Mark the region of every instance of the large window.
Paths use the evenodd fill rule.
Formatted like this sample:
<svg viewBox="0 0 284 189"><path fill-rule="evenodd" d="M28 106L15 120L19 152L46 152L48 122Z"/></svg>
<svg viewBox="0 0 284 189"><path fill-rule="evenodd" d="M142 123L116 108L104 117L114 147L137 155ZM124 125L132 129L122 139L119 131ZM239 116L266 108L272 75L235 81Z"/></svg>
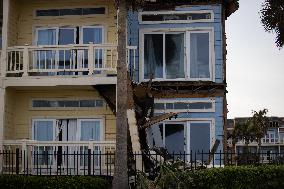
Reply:
<svg viewBox="0 0 284 189"><path fill-rule="evenodd" d="M214 131L213 121L201 120L199 121L166 121L150 128L147 132L149 136L148 137L148 141L151 146L162 147L166 148L169 153L176 153L174 154L185 153L189 154L191 153L196 154L196 158L202 160L202 152L207 153L210 151L214 143L215 136ZM204 162L208 157L203 156Z"/></svg>
<svg viewBox="0 0 284 189"><path fill-rule="evenodd" d="M212 51L213 47L211 36L212 30L197 30L195 31L169 32L143 32L143 56L142 73L144 81L145 80L152 78L156 80L213 80L213 63L214 59Z"/></svg>

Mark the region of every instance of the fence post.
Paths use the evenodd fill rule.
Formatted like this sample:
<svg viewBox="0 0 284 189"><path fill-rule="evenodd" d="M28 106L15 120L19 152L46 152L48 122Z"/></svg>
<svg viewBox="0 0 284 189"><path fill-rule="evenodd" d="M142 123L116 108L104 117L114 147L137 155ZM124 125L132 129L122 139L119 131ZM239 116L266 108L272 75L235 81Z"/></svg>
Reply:
<svg viewBox="0 0 284 189"><path fill-rule="evenodd" d="M88 149L88 175L91 175L91 149Z"/></svg>
<svg viewBox="0 0 284 189"><path fill-rule="evenodd" d="M25 173L25 170L26 166L25 168L26 163L25 165L26 161L25 163L27 156L27 152L28 154L27 149L27 140L25 139L23 140L22 141L22 153L21 151L22 155L21 157L22 161L22 172ZM28 164L28 161L27 162Z"/></svg>
<svg viewBox="0 0 284 189"><path fill-rule="evenodd" d="M94 56L95 53L94 52L94 47L93 43L90 42L88 46L88 68L89 72L88 75L93 75L94 71L94 59L95 61Z"/></svg>
<svg viewBox="0 0 284 189"><path fill-rule="evenodd" d="M25 46L23 50L23 76L28 76L29 62L29 53L28 44L25 44Z"/></svg>
<svg viewBox="0 0 284 189"><path fill-rule="evenodd" d="M16 148L16 174L19 174L19 157L20 159L19 152L19 148Z"/></svg>

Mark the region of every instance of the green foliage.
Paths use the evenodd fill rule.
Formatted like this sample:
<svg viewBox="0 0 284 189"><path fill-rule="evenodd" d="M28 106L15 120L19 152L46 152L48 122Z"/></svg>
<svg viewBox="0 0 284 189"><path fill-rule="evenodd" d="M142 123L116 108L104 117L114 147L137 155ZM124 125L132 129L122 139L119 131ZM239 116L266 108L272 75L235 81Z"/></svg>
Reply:
<svg viewBox="0 0 284 189"><path fill-rule="evenodd" d="M1 188L10 189L66 189L100 189L109 188L109 183L103 179L95 177L81 176L35 176L13 175L1 175L0 178L0 184Z"/></svg>
<svg viewBox="0 0 284 189"><path fill-rule="evenodd" d="M261 15L261 20L264 27L266 31L271 32L275 32L277 36L276 37L276 43L278 47L283 47L284 43L284 1L282 0L265 0L265 1L262 6Z"/></svg>
<svg viewBox="0 0 284 189"><path fill-rule="evenodd" d="M203 170L193 171L188 170L188 171L177 170L167 167L171 171L167 172L160 173L160 177L156 178L154 186L152 185L148 186L144 185L146 189L158 188L159 189L168 189L173 188L182 189L186 188L201 189L252 189L260 189L269 188L271 189L284 188L284 166L273 166L265 166L245 167L247 166L234 167L216 168Z"/></svg>

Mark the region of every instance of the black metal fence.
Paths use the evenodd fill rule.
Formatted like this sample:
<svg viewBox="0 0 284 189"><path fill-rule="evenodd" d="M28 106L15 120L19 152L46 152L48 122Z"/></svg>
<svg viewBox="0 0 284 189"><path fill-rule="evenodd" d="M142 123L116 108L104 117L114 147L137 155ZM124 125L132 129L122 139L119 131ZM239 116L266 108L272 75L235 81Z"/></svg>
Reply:
<svg viewBox="0 0 284 189"><path fill-rule="evenodd" d="M110 178L113 176L114 170L115 156L114 152L104 152L96 150L84 149L77 151L65 151L59 148L57 151L52 151L52 148L43 150L38 149L34 150L25 151L18 149L8 150L0 152L1 172L3 174L43 175L91 175L102 176ZM129 169L129 183L135 183L137 174L140 171L144 172L147 176L152 177L157 176L161 165L165 163L174 165L180 169L185 170L190 170L203 169L215 167L247 165L272 164L276 164L277 165L284 164L284 153L273 153L269 152L265 153L240 153L242 152L233 153L227 152L225 153L221 151L214 153L200 151L188 153L183 152L177 153L170 153L153 150L141 153L133 153L128 155Z"/></svg>

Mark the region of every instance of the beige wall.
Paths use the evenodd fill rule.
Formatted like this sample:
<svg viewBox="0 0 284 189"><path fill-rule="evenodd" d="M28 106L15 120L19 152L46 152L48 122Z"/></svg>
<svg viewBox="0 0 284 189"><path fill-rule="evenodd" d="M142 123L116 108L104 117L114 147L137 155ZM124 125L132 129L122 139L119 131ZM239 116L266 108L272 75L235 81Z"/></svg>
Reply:
<svg viewBox="0 0 284 189"><path fill-rule="evenodd" d="M79 108L55 110L36 110L31 107L31 99L38 98L65 98L78 99L87 98L102 99L96 91L92 88L88 89L57 89L27 90L8 90L6 101L6 108L5 135L5 139L31 139L32 135L32 119L39 118L63 119L66 118L101 118L104 120L105 136L104 136L106 140L115 140L115 123L116 125L115 117L111 111L109 107L105 106L101 108Z"/></svg>
<svg viewBox="0 0 284 189"><path fill-rule="evenodd" d="M105 29L105 43L116 43L117 36L116 27L116 11L112 0L59 0L55 1L51 0L11 0L10 10L9 37L9 46L14 45L23 45L28 44L30 45L34 43L35 33L35 28L38 27L74 26L95 25L103 25ZM76 7L95 7L97 6L105 6L107 9L107 14L94 16L90 15L86 16L74 16L52 17L47 17L39 18L34 15L36 9L60 8L69 7L75 8Z"/></svg>

